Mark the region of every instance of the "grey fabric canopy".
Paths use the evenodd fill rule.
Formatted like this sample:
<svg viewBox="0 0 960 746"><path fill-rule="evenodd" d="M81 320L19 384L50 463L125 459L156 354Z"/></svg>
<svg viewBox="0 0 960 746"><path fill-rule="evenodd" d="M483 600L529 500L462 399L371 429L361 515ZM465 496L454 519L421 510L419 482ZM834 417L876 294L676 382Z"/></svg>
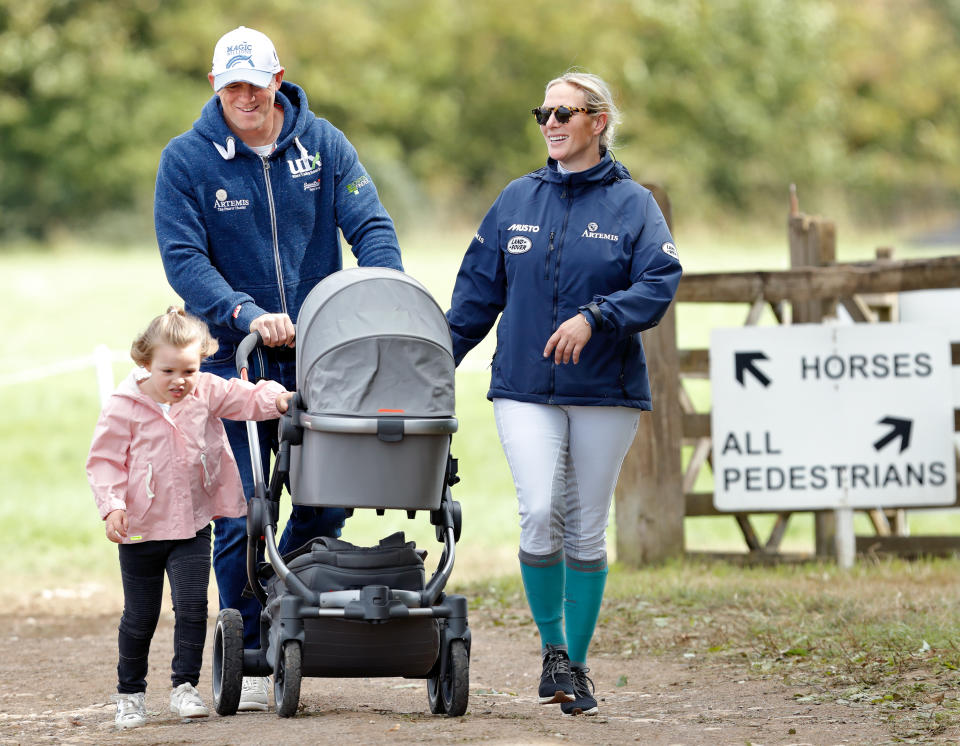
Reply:
<svg viewBox="0 0 960 746"><path fill-rule="evenodd" d="M427 290L413 278L401 272L384 268L355 268L339 271L322 280L308 295L301 308L297 324L297 385L308 413L373 417L451 417L455 412L454 371L451 336L443 312Z"/></svg>

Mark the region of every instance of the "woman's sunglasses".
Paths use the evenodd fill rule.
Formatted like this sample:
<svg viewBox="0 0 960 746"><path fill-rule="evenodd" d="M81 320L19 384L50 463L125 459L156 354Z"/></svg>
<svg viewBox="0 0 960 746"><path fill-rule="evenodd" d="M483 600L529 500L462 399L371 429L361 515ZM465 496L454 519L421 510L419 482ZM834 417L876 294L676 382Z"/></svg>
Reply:
<svg viewBox="0 0 960 746"><path fill-rule="evenodd" d="M589 114L594 113L591 109L581 107L558 106L556 107L539 107L532 109L532 113L540 126L546 125L552 113L555 117L556 121L560 124L566 124L575 113L580 112Z"/></svg>

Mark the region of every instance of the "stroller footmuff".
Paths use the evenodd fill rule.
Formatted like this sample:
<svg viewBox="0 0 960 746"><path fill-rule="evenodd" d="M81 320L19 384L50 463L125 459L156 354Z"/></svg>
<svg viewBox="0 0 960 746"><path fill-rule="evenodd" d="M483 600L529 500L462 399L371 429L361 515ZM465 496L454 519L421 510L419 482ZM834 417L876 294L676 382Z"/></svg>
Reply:
<svg viewBox="0 0 960 746"><path fill-rule="evenodd" d="M340 271L320 282L305 299L297 324L297 393L280 423L280 445L268 489L263 478L256 427L247 423L256 492L248 505L247 571L251 589L262 605L260 649L242 649L242 619L236 609L222 609L216 624L213 669L214 705L221 716L237 712L243 676L273 675L277 715L290 717L298 709L301 677L397 676L426 679L430 712L458 716L467 711L470 639L466 598L442 592L452 572L461 525L460 508L449 491L457 481L455 460L450 455L450 440L458 425L454 413L454 368L449 330L441 310L423 286L405 274L387 269L364 268ZM443 549L436 571L426 580L424 553L398 531L370 548L323 536L281 558L275 542L280 494L288 481L293 504L358 509L403 509L411 519L426 510ZM254 333L237 348L237 369L246 377L248 357L261 341Z"/></svg>

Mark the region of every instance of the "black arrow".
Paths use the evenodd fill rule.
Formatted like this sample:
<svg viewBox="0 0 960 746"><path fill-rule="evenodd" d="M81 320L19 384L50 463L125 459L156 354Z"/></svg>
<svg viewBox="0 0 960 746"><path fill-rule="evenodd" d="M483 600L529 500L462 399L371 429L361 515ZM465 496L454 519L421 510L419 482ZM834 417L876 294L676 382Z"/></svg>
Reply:
<svg viewBox="0 0 960 746"><path fill-rule="evenodd" d="M765 388L771 383L771 380L753 364L755 360L768 360L767 356L762 352L756 352L739 352L735 353L735 361L736 379L741 385L745 386L744 377L744 372L749 370Z"/></svg>
<svg viewBox="0 0 960 746"><path fill-rule="evenodd" d="M903 452L909 445L912 426L912 420L903 419L889 416L881 420L877 424L884 424L892 426L891 431L873 444L875 450L880 450L898 436L901 436L901 441L900 452Z"/></svg>

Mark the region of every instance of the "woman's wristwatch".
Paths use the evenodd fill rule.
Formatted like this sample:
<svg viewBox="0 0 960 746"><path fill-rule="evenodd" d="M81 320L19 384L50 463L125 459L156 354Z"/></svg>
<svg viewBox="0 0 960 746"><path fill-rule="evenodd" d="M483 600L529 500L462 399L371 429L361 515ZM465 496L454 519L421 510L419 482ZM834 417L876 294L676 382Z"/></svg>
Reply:
<svg viewBox="0 0 960 746"><path fill-rule="evenodd" d="M592 302L578 308L579 312L584 315L585 320L589 323L591 317L593 321L592 328L599 330L602 326L603 320L597 303Z"/></svg>

